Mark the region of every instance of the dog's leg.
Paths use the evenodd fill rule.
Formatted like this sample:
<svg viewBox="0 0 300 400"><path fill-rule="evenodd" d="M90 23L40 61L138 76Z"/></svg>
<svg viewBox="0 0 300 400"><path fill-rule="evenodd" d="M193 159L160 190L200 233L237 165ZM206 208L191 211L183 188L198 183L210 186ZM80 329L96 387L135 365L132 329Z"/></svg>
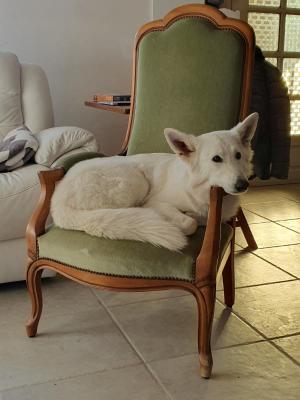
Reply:
<svg viewBox="0 0 300 400"><path fill-rule="evenodd" d="M150 207L156 210L160 214L167 220L171 222L181 230L185 235L189 235L193 234L196 230L198 225L195 219L183 213L173 206L165 203L159 202L149 202L144 205L144 207Z"/></svg>

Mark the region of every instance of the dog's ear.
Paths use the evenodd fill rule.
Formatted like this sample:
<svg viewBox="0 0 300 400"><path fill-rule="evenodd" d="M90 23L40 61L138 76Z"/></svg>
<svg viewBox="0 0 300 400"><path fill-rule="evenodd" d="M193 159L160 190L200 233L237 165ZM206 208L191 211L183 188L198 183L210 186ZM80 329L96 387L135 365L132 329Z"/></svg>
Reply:
<svg viewBox="0 0 300 400"><path fill-rule="evenodd" d="M195 147L194 142L195 137L179 131L172 128L167 128L164 130L164 134L168 143L170 147L174 152L175 153L181 156L188 156L195 151Z"/></svg>
<svg viewBox="0 0 300 400"><path fill-rule="evenodd" d="M245 145L249 145L255 133L257 127L259 116L260 115L256 112L251 114L236 126L236 129L240 137L243 144Z"/></svg>

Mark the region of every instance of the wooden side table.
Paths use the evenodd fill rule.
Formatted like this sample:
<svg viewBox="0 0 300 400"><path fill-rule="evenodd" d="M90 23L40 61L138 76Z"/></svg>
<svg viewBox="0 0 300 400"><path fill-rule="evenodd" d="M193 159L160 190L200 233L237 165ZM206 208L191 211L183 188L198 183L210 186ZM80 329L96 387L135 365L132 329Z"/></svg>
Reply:
<svg viewBox="0 0 300 400"><path fill-rule="evenodd" d="M98 109L114 112L124 114L129 114L130 112L130 106L115 106L107 105L92 101L85 101L85 103L84 103L86 106Z"/></svg>

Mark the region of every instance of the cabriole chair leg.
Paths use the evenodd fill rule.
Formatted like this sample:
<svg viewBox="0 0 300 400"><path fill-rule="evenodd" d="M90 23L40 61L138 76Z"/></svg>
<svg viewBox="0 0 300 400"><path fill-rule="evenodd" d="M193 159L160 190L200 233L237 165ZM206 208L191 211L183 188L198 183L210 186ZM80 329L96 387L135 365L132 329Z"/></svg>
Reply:
<svg viewBox="0 0 300 400"><path fill-rule="evenodd" d="M38 325L42 311L43 303L42 299L41 282L42 269L38 269L38 267L33 263L28 267L27 276L27 285L31 300L32 305L32 309L31 316L26 325L26 329L28 337L32 337L36 336L37 330Z"/></svg>
<svg viewBox="0 0 300 400"><path fill-rule="evenodd" d="M210 285L199 288L194 294L197 302L198 308L198 346L199 352L200 370L200 376L207 379L210 378L213 364L210 340L211 342L211 335L214 312L215 302L215 286Z"/></svg>

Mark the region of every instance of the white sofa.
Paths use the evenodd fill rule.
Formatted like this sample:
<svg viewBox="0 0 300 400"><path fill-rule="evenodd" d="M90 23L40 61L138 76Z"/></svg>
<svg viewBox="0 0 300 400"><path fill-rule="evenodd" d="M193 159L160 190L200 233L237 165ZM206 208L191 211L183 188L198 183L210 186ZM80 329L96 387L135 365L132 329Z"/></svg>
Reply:
<svg viewBox="0 0 300 400"><path fill-rule="evenodd" d="M37 202L40 190L37 171L48 169L51 165L39 165L35 163L30 163L11 172L0 173L0 283L21 280L25 280L26 263L27 259L26 252L25 232L27 223ZM34 134L54 126L53 111L47 78L44 72L39 66L19 63L18 58L13 54L0 52L0 142L10 130L25 124ZM96 140L88 146L69 151L64 156L83 151L97 151ZM47 133L51 134L51 129Z"/></svg>

